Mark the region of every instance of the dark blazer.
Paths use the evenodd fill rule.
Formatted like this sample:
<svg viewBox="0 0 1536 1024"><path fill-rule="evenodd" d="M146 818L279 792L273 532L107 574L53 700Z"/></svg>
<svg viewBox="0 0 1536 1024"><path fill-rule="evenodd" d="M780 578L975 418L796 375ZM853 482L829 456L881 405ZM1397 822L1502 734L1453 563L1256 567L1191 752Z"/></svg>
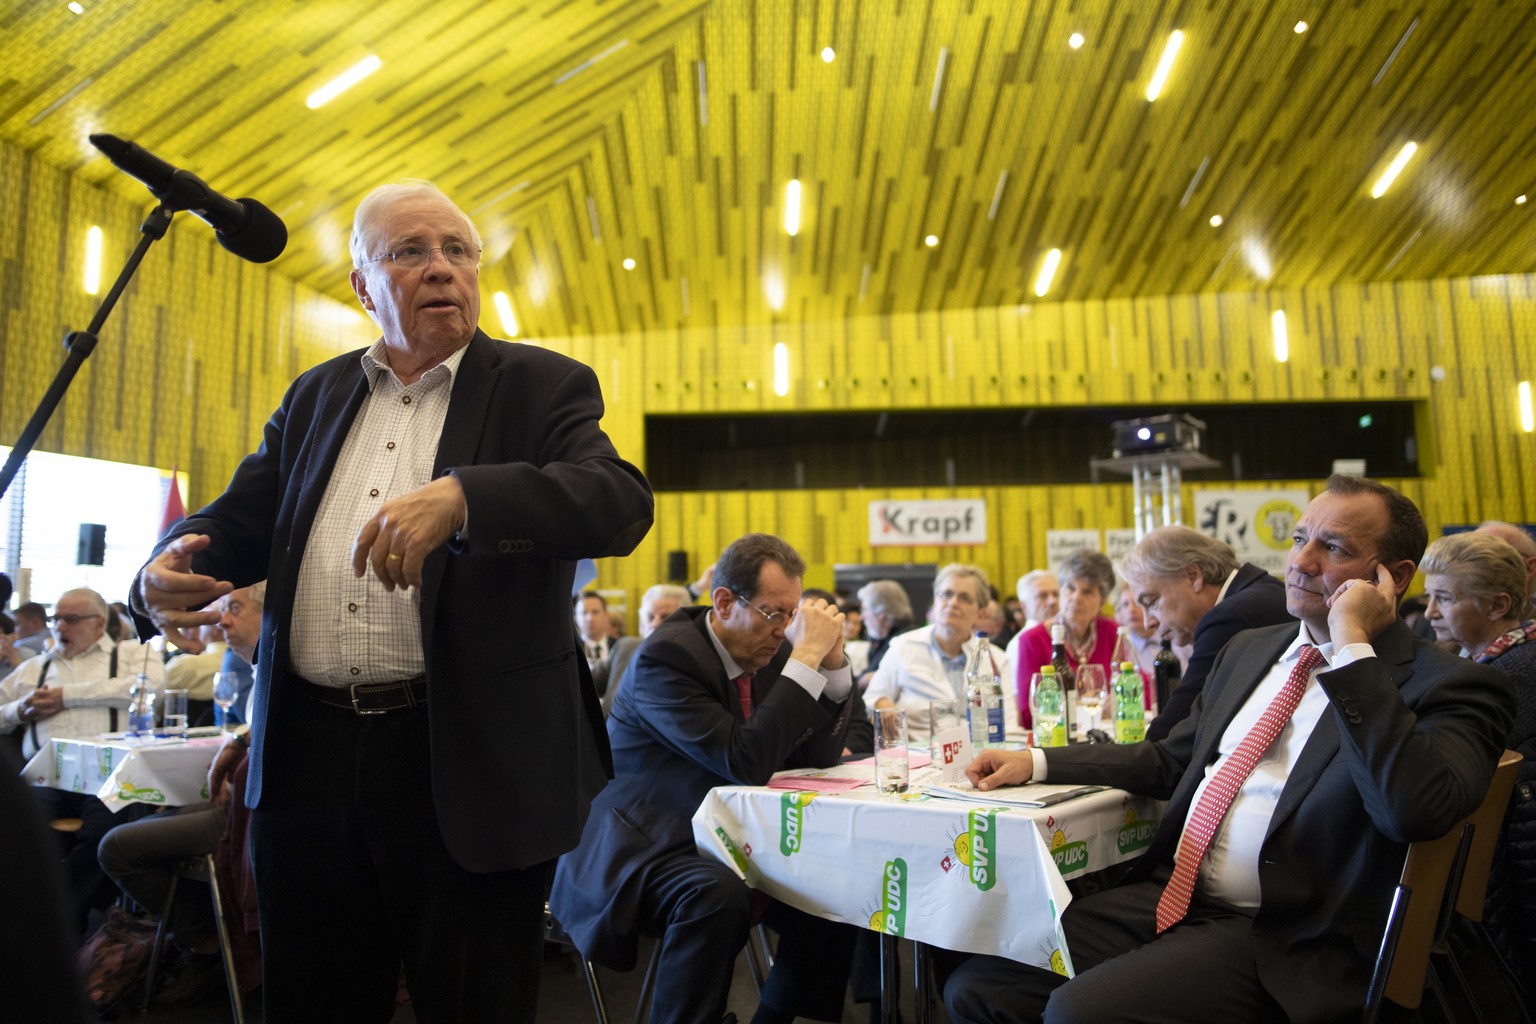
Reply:
<svg viewBox="0 0 1536 1024"><path fill-rule="evenodd" d="M1210 609L1198 622L1193 636L1191 657L1179 684L1169 698L1167 705L1148 726L1146 738L1151 741L1164 738L1176 723L1187 717L1222 647L1242 630L1294 622L1286 608L1284 587L1275 577L1256 565L1244 563L1239 568L1224 598Z"/></svg>
<svg viewBox="0 0 1536 1024"><path fill-rule="evenodd" d="M771 663L753 675L753 716L744 720L738 693L706 631L707 605L681 608L644 640L631 661L607 722L616 771L615 780L598 796L579 847L561 859L550 898L551 911L587 957L621 970L633 968L646 870L655 863L682 855L697 857L691 819L710 788L726 785L765 785L776 770L837 764L855 701L813 700L801 686L780 676L792 650L786 641Z"/></svg>
<svg viewBox="0 0 1536 1024"><path fill-rule="evenodd" d="M424 564L420 616L428 691L435 809L447 848L463 867L478 872L527 867L553 858L576 844L590 804L611 766L601 714L584 659L578 656L570 599L576 559L628 554L649 529L654 508L649 486L636 468L621 459L598 424L604 410L597 379L587 366L537 347L496 341L477 330L457 370L433 474L454 473L466 491L468 536L433 551ZM284 722L315 710L288 682L293 673L288 645L297 577L316 513L339 452L368 388L357 351L325 362L297 378L268 424L259 450L242 461L224 494L174 528L155 553L177 534L208 533L213 543L194 558L194 569L241 586L267 579L252 733L255 739L246 799L249 806L280 806L285 794L305 784L306 751L292 746Z"/></svg>
<svg viewBox="0 0 1536 1024"><path fill-rule="evenodd" d="M1440 836L1482 801L1512 721L1515 694L1503 674L1438 651L1397 621L1371 641L1378 656L1317 675L1332 704L1313 730L1281 794L1261 849L1259 875L1263 898L1252 925L1259 978L1293 1022L1331 1021L1359 1011L1408 843ZM1191 714L1162 741L1127 745L1097 744L1047 750L1048 781L1105 783L1170 801L1152 843L1127 876L1134 881L1171 862L1196 788L1217 756L1219 740L1240 707L1297 635L1299 623L1242 632L1221 651Z"/></svg>

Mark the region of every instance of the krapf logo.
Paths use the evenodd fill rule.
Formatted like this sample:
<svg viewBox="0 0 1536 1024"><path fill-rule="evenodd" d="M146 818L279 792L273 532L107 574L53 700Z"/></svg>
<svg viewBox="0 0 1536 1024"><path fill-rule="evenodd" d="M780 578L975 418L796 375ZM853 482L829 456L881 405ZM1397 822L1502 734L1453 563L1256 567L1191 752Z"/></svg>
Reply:
<svg viewBox="0 0 1536 1024"><path fill-rule="evenodd" d="M907 865L901 857L885 863L882 879L881 908L870 924L874 930L899 937L905 935L905 924L907 897Z"/></svg>
<svg viewBox="0 0 1536 1024"><path fill-rule="evenodd" d="M1086 870L1088 866L1088 853L1086 841L1072 841L1063 828L1058 828L1055 818L1051 815L1043 825L1053 858L1063 876L1076 872Z"/></svg>
<svg viewBox="0 0 1536 1024"><path fill-rule="evenodd" d="M804 833L804 811L818 794L810 791L791 791L783 794L781 798L781 838L780 849L782 854L787 857L799 852L802 846Z"/></svg>
<svg viewBox="0 0 1536 1024"><path fill-rule="evenodd" d="M983 808L969 811L969 878L979 891L988 891L995 886L997 854L996 844L997 830L995 809Z"/></svg>
<svg viewBox="0 0 1536 1024"><path fill-rule="evenodd" d="M1132 853L1149 847L1159 825L1157 819L1138 819L1134 808L1126 802L1123 826L1119 829L1117 837L1117 849L1122 855Z"/></svg>
<svg viewBox="0 0 1536 1024"><path fill-rule="evenodd" d="M986 543L986 502L978 498L952 501L900 501L892 500L872 501L869 505L870 544L876 546L972 545Z"/></svg>

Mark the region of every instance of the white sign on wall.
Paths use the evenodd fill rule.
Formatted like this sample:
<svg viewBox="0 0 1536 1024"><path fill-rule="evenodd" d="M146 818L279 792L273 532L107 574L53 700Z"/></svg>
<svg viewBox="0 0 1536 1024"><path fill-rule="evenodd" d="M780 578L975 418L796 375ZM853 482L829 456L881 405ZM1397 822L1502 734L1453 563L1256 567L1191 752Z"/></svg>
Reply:
<svg viewBox="0 0 1536 1024"><path fill-rule="evenodd" d="M986 502L980 498L942 501L908 501L894 500L872 501L869 505L869 537L872 546L920 546L973 545L986 543Z"/></svg>
<svg viewBox="0 0 1536 1024"><path fill-rule="evenodd" d="M1294 526L1311 497L1305 490L1195 490L1194 494L1195 528L1234 547L1240 561L1251 562L1276 575L1283 575L1287 551L1291 546Z"/></svg>
<svg viewBox="0 0 1536 1024"><path fill-rule="evenodd" d="M1136 543L1136 531L1132 528L1122 528L1105 530L1105 553L1112 563L1117 565Z"/></svg>
<svg viewBox="0 0 1536 1024"><path fill-rule="evenodd" d="M1047 530L1047 563L1052 572L1057 572L1065 559L1078 550L1087 550L1098 551L1100 547L1099 531L1092 529L1080 529L1076 530Z"/></svg>

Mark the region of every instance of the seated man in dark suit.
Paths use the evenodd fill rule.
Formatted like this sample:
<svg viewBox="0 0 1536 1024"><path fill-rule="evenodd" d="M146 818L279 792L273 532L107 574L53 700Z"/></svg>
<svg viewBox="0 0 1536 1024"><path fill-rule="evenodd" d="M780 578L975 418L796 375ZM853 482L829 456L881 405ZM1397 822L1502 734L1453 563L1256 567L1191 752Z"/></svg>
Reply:
<svg viewBox="0 0 1536 1024"><path fill-rule="evenodd" d="M1258 565L1240 563L1231 545L1181 525L1168 525L1151 530L1127 553L1118 567L1145 613L1147 627L1172 639L1176 647L1192 647L1192 652L1181 682L1147 729L1146 740L1162 740L1178 722L1187 717L1221 648L1241 630L1292 622L1281 583Z"/></svg>
<svg viewBox="0 0 1536 1024"><path fill-rule="evenodd" d="M1171 1020L1321 1023L1359 1015L1407 843L1441 836L1482 801L1514 715L1514 691L1501 673L1446 654L1415 637L1394 612L1427 542L1427 529L1416 507L1399 492L1371 481L1334 475L1297 524L1286 570L1286 605L1300 622L1243 632L1222 650L1190 714L1163 741L1010 752L985 750L966 771L980 789L1029 781L1109 784L1170 801L1152 843L1120 886L1072 902L1062 918L1074 979L995 957L973 957L951 975L944 996L958 1022Z"/></svg>
<svg viewBox="0 0 1536 1024"><path fill-rule="evenodd" d="M560 860L550 901L552 911L587 958L625 971L634 967L638 935L661 935L662 949L650 1019L660 1024L712 1024L722 1020L735 959L746 940L754 896L733 869L696 851L690 819L710 788L724 784L764 785L775 770L836 764L848 729L852 680L842 650L842 615L822 598L801 602L803 560L779 538L751 533L730 544L716 564L710 606L688 606L659 625L636 651L608 720L616 777L595 801L579 846ZM757 1020L789 1020L793 1014L839 1020L854 929L809 917L779 903L768 918L781 934L778 957Z"/></svg>

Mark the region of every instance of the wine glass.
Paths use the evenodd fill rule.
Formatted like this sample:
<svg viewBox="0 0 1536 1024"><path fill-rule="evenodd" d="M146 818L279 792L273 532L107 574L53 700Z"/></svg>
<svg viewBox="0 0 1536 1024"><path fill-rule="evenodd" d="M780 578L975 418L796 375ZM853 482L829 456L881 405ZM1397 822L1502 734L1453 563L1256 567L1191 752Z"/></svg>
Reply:
<svg viewBox="0 0 1536 1024"><path fill-rule="evenodd" d="M1034 672L1031 678L1029 697L1035 741L1035 745L1041 747L1057 745L1055 739L1055 729L1061 725L1063 698L1060 686L1053 674L1049 676L1041 672Z"/></svg>
<svg viewBox="0 0 1536 1024"><path fill-rule="evenodd" d="M1096 664L1083 663L1079 666L1076 673L1077 703L1087 722L1085 729L1080 721L1079 727L1085 734L1088 729L1099 729L1103 706L1106 698L1107 683L1104 668Z"/></svg>
<svg viewBox="0 0 1536 1024"><path fill-rule="evenodd" d="M216 724L222 732L229 732L231 728L229 712L237 696L239 681L238 673L220 671L213 674L213 697L216 708Z"/></svg>

